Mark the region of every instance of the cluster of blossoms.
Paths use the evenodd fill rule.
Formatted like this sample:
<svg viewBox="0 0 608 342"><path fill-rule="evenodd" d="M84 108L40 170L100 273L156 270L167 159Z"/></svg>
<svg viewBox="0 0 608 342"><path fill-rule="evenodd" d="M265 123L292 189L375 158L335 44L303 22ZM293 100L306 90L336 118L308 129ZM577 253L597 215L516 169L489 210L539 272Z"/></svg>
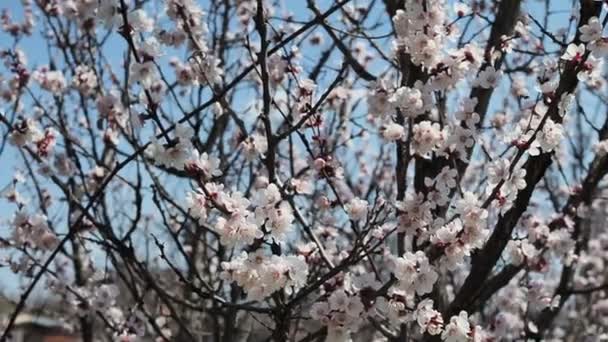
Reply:
<svg viewBox="0 0 608 342"><path fill-rule="evenodd" d="M379 293L381 285L372 274L360 274L348 273L325 284L325 289L317 302L310 307L310 314L312 318L328 328L328 340L335 341L348 341L352 332L357 330L365 321L371 319L381 321L387 319L395 326L415 322L418 326L420 334L428 334L434 336L440 336L442 340L454 342L479 341L492 341L495 335L474 324L472 320L465 311L451 317L449 322L445 322L440 312L435 309L433 300L427 298L422 300L415 306L415 290L409 291L402 290L400 285L392 287L384 294Z"/></svg>
<svg viewBox="0 0 608 342"><path fill-rule="evenodd" d="M209 51L197 52L195 56L185 63L175 59L171 61L178 84L185 89L197 85L213 85L221 83L223 73L219 65L220 61L212 55L211 56Z"/></svg>
<svg viewBox="0 0 608 342"><path fill-rule="evenodd" d="M500 185L497 201L502 209L504 211L508 210L517 196L518 191L524 189L526 186L525 175L526 177L526 170L517 165L512 167L509 160L505 159L499 159L489 165L487 170L488 180L488 185L485 190L490 194Z"/></svg>
<svg viewBox="0 0 608 342"><path fill-rule="evenodd" d="M435 231L431 237L431 243L436 246L443 249L446 259L444 265L448 268L452 269L456 267L464 260L465 256L469 256L472 249L482 247L480 246L485 240L485 230L478 232L477 225L464 226L460 219L456 218L451 222L441 227Z"/></svg>
<svg viewBox="0 0 608 342"><path fill-rule="evenodd" d="M261 241L267 236L272 239L273 243L278 243L286 238L294 218L290 204L283 200L278 187L274 184L266 184L262 179L257 190L256 200L252 203L240 192L236 191L229 193L223 190L223 186L215 183L205 183L204 187L188 193L186 199L190 214L202 224L206 222L211 209L216 208L220 215L212 227L219 235L220 243L228 247L251 245L257 241ZM251 253L243 252L241 256L221 264L223 278L236 282L244 289L251 300L262 300L279 290L284 289L291 293L305 285L308 274L308 265L303 256L289 255L265 255L262 248Z"/></svg>
<svg viewBox="0 0 608 342"><path fill-rule="evenodd" d="M172 0L167 2L166 7L167 16L176 23L176 32L185 32L189 34L190 42L190 49L194 51L194 55L189 61L188 69L194 72L195 77L191 79L203 85L213 85L221 82L221 78L223 72L220 66L220 61L207 46L205 39L208 30L205 24L202 20L204 13L195 1L187 0ZM170 36L172 35L165 32L163 33ZM175 40L169 39L171 43Z"/></svg>
<svg viewBox="0 0 608 342"><path fill-rule="evenodd" d="M43 134L36 120L30 119L22 119L19 123L15 125L13 130L9 136L10 141L13 145L21 147L29 143L34 143L43 138Z"/></svg>
<svg viewBox="0 0 608 342"><path fill-rule="evenodd" d="M98 84L97 76L94 70L87 66L83 65L80 65L76 68L74 77L72 83L75 88L80 92L85 95L90 95L94 93Z"/></svg>
<svg viewBox="0 0 608 342"><path fill-rule="evenodd" d="M442 147L446 140L446 132L442 130L439 123L433 123L430 121L423 121L415 125L412 129L413 133L412 140L413 151L414 150L416 154L423 156L427 155L437 150Z"/></svg>
<svg viewBox="0 0 608 342"><path fill-rule="evenodd" d="M463 80L468 79L471 71L479 68L483 60L483 51L474 44L469 44L449 53L444 53L442 48L451 38L445 27L445 14L443 1L431 1L423 4L413 1L406 1L406 10L398 10L393 20L397 34L396 53L405 53L411 58L413 63L429 74L428 80L424 81L418 80L412 85L391 89L384 80L372 83L367 97L368 111L379 126L383 137L389 141L404 140L411 134L411 152L428 158L432 153L444 156L450 155L467 162L468 149L472 148L476 140L476 127L480 120L474 109L478 103L476 98L468 99L463 102L463 109L454 115L465 124L453 123L439 123L434 92L450 90ZM489 65L478 73L472 82L477 87L489 89L498 87L502 72ZM390 114L395 110L406 119L417 119L408 133L404 123L396 122ZM419 116L424 116L425 120L418 120ZM509 37L502 37L506 42Z"/></svg>
<svg viewBox="0 0 608 342"><path fill-rule="evenodd" d="M14 216L11 223L12 229L12 239L15 244L22 246L27 246L41 250L46 251L54 249L58 242L57 236L55 234L48 226L48 220L46 216L42 214L30 214L23 210L19 210Z"/></svg>
<svg viewBox="0 0 608 342"><path fill-rule="evenodd" d="M186 170L207 179L221 175L220 164L219 159L209 155L205 152L201 153L196 150L192 144L192 140L194 135L194 130L189 126L185 124L178 124L175 129L174 134L174 139L166 144L162 144L158 139L154 138L146 150L148 155L156 164L174 168L180 170Z"/></svg>
<svg viewBox="0 0 608 342"><path fill-rule="evenodd" d="M476 195L471 192L466 192L456 201L454 211L455 218L447 223L441 218L434 219L432 213L436 205L445 205L447 198L447 193L454 187L453 170L446 169L434 180L427 179L427 185L433 185L436 189L428 194L433 201L424 201L423 194L413 195L408 195L404 201L397 203L400 213L399 217L401 229L415 235L420 242L429 241L435 246L441 249L445 258L441 259L443 265L449 269L453 269L462 263L465 257L470 255L471 251L482 246L490 232L484 227L488 214L487 210L483 209Z"/></svg>
<svg viewBox="0 0 608 342"><path fill-rule="evenodd" d="M97 99L97 108L100 118L106 120L109 124L111 126L125 127L127 119L126 111L125 110L120 99L120 94L115 90L113 90L104 95L100 95Z"/></svg>
<svg viewBox="0 0 608 342"><path fill-rule="evenodd" d="M428 332L428 334L433 335L437 335L441 333L443 329L444 324L443 319L441 315L437 310L433 309L433 301L429 299L425 299L420 302L417 307L415 314L415 319L419 326L422 333ZM446 336L448 335L447 331L445 332ZM449 328L452 330L452 327Z"/></svg>
<svg viewBox="0 0 608 342"><path fill-rule="evenodd" d="M530 155L539 155L539 148L545 153L553 151L559 144L562 139L563 135L563 127L560 123L555 123L552 119L548 118L541 130L534 141L531 145L529 151Z"/></svg>
<svg viewBox="0 0 608 342"><path fill-rule="evenodd" d="M415 293L421 296L431 292L435 283L438 278L438 274L430 264L428 259L425 253L421 251L417 251L416 253L407 252L401 257L397 258L392 262L395 264L394 271L394 275L399 281L397 287L406 293Z"/></svg>
<svg viewBox="0 0 608 342"><path fill-rule="evenodd" d="M268 148L268 144L266 138L260 134L252 134L243 140L239 145L243 152L245 156L248 160L254 160L259 157L264 155Z"/></svg>
<svg viewBox="0 0 608 342"><path fill-rule="evenodd" d="M608 39L602 36L602 25L596 16L590 18L587 24L583 25L579 28L581 44L569 44L560 59L576 67L578 71L577 78L591 87L601 90L605 83L602 73L605 58L608 54Z"/></svg>
<svg viewBox="0 0 608 342"><path fill-rule="evenodd" d="M319 301L313 304L310 310L311 319L312 318L327 326L331 332L329 336L334 336L334 338L342 337L343 340L350 329L356 329L362 322L366 315L365 308L359 296L355 294L350 294L343 289L337 289L328 296L325 301Z"/></svg>
<svg viewBox="0 0 608 342"><path fill-rule="evenodd" d="M215 230L220 234L220 242L225 245L230 246L237 244L251 244L256 239L263 238L263 233L256 224L254 213L248 209L250 205L250 201L243 197L243 193L237 192L230 194L223 191L223 186L213 183L206 183L204 190L200 189L188 193L186 200L190 213L202 223L206 221L209 209L215 206L220 206L228 211L228 217L219 217L215 225Z"/></svg>
<svg viewBox="0 0 608 342"><path fill-rule="evenodd" d="M580 41L586 44L590 52L597 58L605 57L608 53L608 38L602 36L603 28L599 18L593 15L584 26L583 24L579 29L580 33ZM573 47L569 46L566 52L566 56L572 56ZM579 51L584 50L579 48Z"/></svg>
<svg viewBox="0 0 608 342"><path fill-rule="evenodd" d="M399 218L399 226L400 230L420 236L428 235L429 230L433 223L432 204L424 199L424 195L419 193L417 194L408 193L403 201L397 202L396 206L400 213Z"/></svg>
<svg viewBox="0 0 608 342"><path fill-rule="evenodd" d="M243 253L239 256L230 261L222 263L222 278L227 280L234 281L246 291L248 299L253 300L262 300L278 291L284 291L288 294L292 293L306 285L308 274L308 265L302 256L293 256L264 255L262 251L258 251L254 253L241 252Z"/></svg>
<svg viewBox="0 0 608 342"><path fill-rule="evenodd" d="M56 143L58 134L52 127L46 128L43 133L35 120L27 118L29 119L22 119L14 125L9 135L9 140L14 146L21 147L28 145L33 145L34 150L39 157L44 158L48 157L51 153Z"/></svg>
<svg viewBox="0 0 608 342"><path fill-rule="evenodd" d="M411 117L415 117L425 112L425 110L423 98L423 94L420 89L414 88L405 87L401 87L396 89L393 95L389 99L389 103L395 107L403 111L406 116ZM428 100L428 94L425 94L424 99ZM427 100L427 106L430 104Z"/></svg>
<svg viewBox="0 0 608 342"><path fill-rule="evenodd" d="M443 5L443 1L439 0L428 1L424 4L417 1L408 1L405 1L405 9L399 10L393 18L397 39L395 43L398 49L403 48L405 52L410 55L414 63L423 65L429 68L434 67L442 58L442 47L448 34L445 27L446 15Z"/></svg>
<svg viewBox="0 0 608 342"><path fill-rule="evenodd" d="M175 168L182 171L191 157L194 149L191 140L194 134L194 130L185 124L178 124L174 131L174 140L169 142L165 145L155 138L153 139L151 144L146 149L147 155L154 160L156 164Z"/></svg>
<svg viewBox="0 0 608 342"><path fill-rule="evenodd" d="M55 95L59 95L64 92L67 86L67 83L62 72L57 70L52 70L47 67L42 67L32 72L32 79L39 83L40 87L45 90L50 92Z"/></svg>
<svg viewBox="0 0 608 342"><path fill-rule="evenodd" d="M424 114L434 116L436 112L434 92L452 89L460 81L467 78L471 70L478 68L483 60L482 50L473 44L468 44L450 53L445 53L442 48L451 38L445 26L445 13L443 1L429 1L424 4L414 1L405 1L406 10L398 10L393 20L397 34L396 53L407 53L413 63L429 73L429 78L425 83L419 80L410 86L402 86L391 90L384 80L372 84L367 99L369 113L378 121L384 138L388 140L400 140L406 138L406 130L403 124L393 122L390 115L396 109L406 118L416 118ZM432 151L441 154L457 151L458 158L466 158L465 149L472 147L475 139L474 122L467 120L467 126L462 128L459 124L444 126L432 120L423 120L412 127L412 149L417 155L428 156ZM489 66L480 72L472 82L483 88L495 88L500 80L500 72ZM478 114L471 110L461 112L473 117Z"/></svg>
<svg viewBox="0 0 608 342"><path fill-rule="evenodd" d="M8 10L4 9L0 15L0 26L4 32L6 32L15 37L18 37L22 35L31 35L35 26L35 18L33 10L33 0L21 0L23 11L23 18L22 22L14 22L11 17L11 14Z"/></svg>
<svg viewBox="0 0 608 342"><path fill-rule="evenodd" d="M588 250L583 253L578 257L577 262L580 266L577 271L577 273L574 277L574 283L577 288L591 288L601 286L607 282L606 275L603 271L607 265L608 259L603 252L608 245L608 234L602 232L598 237L590 241Z"/></svg>
<svg viewBox="0 0 608 342"><path fill-rule="evenodd" d="M95 286L83 287L77 287L71 290L68 300L77 311L76 314L81 317L86 317L101 312L105 313L108 321L114 329L111 332L116 341L136 341L139 336L145 336L147 318L144 313L136 308L126 309L121 308L121 290L119 286L104 279L100 273L93 273L90 282ZM164 336L172 336L172 330L164 324L163 316L161 315L155 319L156 323L162 331ZM60 290L59 285L52 285L58 290Z"/></svg>
<svg viewBox="0 0 608 342"><path fill-rule="evenodd" d="M264 189L259 189L256 202L255 216L258 225L264 225L272 237L278 240L284 240L294 218L290 204L286 201L282 200L281 194L278 188L275 184L270 184Z"/></svg>
<svg viewBox="0 0 608 342"><path fill-rule="evenodd" d="M211 209L216 208L225 215L218 217L215 228L219 235L222 244L232 246L239 244L250 244L267 234L276 241L281 241L286 238L294 218L291 206L288 202L283 200L278 187L274 184L270 184L257 190L256 200L252 203L240 192L236 191L229 193L223 190L223 186L215 183L206 183L204 187L188 193L186 199L190 214L202 224L206 221Z"/></svg>
<svg viewBox="0 0 608 342"><path fill-rule="evenodd" d="M184 0L166 1L165 11L169 19L175 23L175 28L171 30L160 28L154 18L150 17L144 8L129 11L123 16L123 6L121 0L112 0L100 2L75 0L58 2L50 1L46 4L46 10L53 15L63 15L78 22L84 30L93 30L98 21L108 28L115 27L122 28L123 32L133 43L139 58L131 63L129 82L139 83L147 94L141 93L142 102L160 103L166 91L166 87L159 74L154 60L162 55L162 46L178 48L188 41L188 32L191 36L189 49L194 51L193 56L184 64L180 62L173 63L180 84L189 86L198 84L209 85L220 83L223 72L219 66L220 61L206 45L205 37L208 31L203 21L204 13L195 1ZM33 75L43 88L56 93L63 91L65 87L65 82L60 71L50 71L42 69ZM79 67L74 74L74 86L84 94L90 94L95 88L96 76L84 67ZM123 1L128 8L130 1ZM146 38L140 39L140 35Z"/></svg>

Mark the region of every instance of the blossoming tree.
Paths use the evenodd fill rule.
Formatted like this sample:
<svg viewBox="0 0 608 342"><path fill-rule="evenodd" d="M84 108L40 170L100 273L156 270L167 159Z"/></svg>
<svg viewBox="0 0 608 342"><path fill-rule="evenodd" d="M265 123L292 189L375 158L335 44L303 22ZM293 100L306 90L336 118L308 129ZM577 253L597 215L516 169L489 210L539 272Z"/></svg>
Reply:
<svg viewBox="0 0 608 342"><path fill-rule="evenodd" d="M608 54L608 38L603 37L608 9L600 0L503 0L499 1L397 0L275 1L265 0L23 0L1 14L0 151L3 195L0 237L3 263L21 282L14 312L2 321L0 342L9 341L17 316L36 292L55 297L62 304L56 314L70 322L83 341L328 341L598 341L608 339L608 233L604 224L607 204L605 176L608 171L608 98L603 61Z"/></svg>

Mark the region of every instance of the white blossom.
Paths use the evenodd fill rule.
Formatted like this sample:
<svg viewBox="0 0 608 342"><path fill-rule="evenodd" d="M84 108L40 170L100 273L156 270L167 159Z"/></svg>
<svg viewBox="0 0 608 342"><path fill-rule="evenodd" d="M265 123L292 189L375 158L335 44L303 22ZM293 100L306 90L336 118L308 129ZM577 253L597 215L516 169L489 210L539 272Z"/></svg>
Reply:
<svg viewBox="0 0 608 342"><path fill-rule="evenodd" d="M145 10L141 9L137 9L128 13L128 20L130 25L135 31L140 32L149 32L153 30L154 26L154 20L148 16Z"/></svg>
<svg viewBox="0 0 608 342"><path fill-rule="evenodd" d="M601 38L602 33L603 29L598 17L594 16L588 19L590 20L584 25L579 28L580 34L581 32L580 39L583 42L590 42L595 41Z"/></svg>
<svg viewBox="0 0 608 342"><path fill-rule="evenodd" d="M482 70L479 74L475 82L475 84L482 88L488 89L493 88L497 88L499 84L502 75L502 71L498 70L498 72L494 67L490 66Z"/></svg>
<svg viewBox="0 0 608 342"><path fill-rule="evenodd" d="M458 316L451 316L450 321L446 326L441 336L444 341L449 342L465 342L469 341L469 335L471 328L468 320L468 316L465 311L461 311Z"/></svg>
<svg viewBox="0 0 608 342"><path fill-rule="evenodd" d="M430 121L423 121L413 126L413 149L418 154L424 156L436 150L441 147L446 139L446 132L440 128L439 123L433 123Z"/></svg>

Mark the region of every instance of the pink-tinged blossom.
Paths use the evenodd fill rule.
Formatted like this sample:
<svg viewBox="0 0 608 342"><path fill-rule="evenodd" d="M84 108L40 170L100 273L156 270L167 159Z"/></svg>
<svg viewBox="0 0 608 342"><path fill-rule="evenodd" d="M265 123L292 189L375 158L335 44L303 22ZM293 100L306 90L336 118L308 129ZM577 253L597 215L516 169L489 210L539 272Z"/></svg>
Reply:
<svg viewBox="0 0 608 342"><path fill-rule="evenodd" d="M174 68L177 83L181 86L185 87L194 85L198 83L198 79L193 68L190 63L182 63L176 59L171 61L171 64Z"/></svg>
<svg viewBox="0 0 608 342"><path fill-rule="evenodd" d="M232 247L236 245L247 245L253 243L255 239L259 239L263 237L263 232L258 227L253 217L253 213L245 211L245 212L234 213L229 218L220 217L218 218L214 228L220 237L220 242L227 247Z"/></svg>
<svg viewBox="0 0 608 342"><path fill-rule="evenodd" d="M518 266L522 265L525 262L533 260L537 256L538 252L535 246L526 239L521 240L510 240L505 248L506 255L508 256L508 259L513 265Z"/></svg>
<svg viewBox="0 0 608 342"><path fill-rule="evenodd" d="M414 301L413 296L409 295L408 297L404 291L394 288L390 288L387 297L378 297L374 304L374 309L380 317L387 317L392 324L396 326L402 323L412 322L413 318L412 312L413 310L412 306Z"/></svg>
<svg viewBox="0 0 608 342"><path fill-rule="evenodd" d="M509 175L510 163L507 159L502 158L493 162L489 165L487 170L488 180L489 184L495 185L507 179Z"/></svg>
<svg viewBox="0 0 608 342"><path fill-rule="evenodd" d="M606 139L596 143L594 147L595 151L597 154L602 156L608 154L608 139Z"/></svg>
<svg viewBox="0 0 608 342"><path fill-rule="evenodd" d="M23 119L16 124L15 124L12 130L9 135L9 139L10 143L16 146L21 147L29 143L33 142L38 141L43 138L43 134L39 127L37 122L32 119Z"/></svg>
<svg viewBox="0 0 608 342"><path fill-rule="evenodd" d="M142 90L140 93L140 102L150 108L155 106L160 103L161 103L165 95L167 89L165 83L158 79L154 80L146 91Z"/></svg>
<svg viewBox="0 0 608 342"><path fill-rule="evenodd" d="M117 90L111 90L106 94L102 95L97 98L97 109L101 117L106 119L111 125L115 125L124 126L127 117L126 112L121 102L120 95Z"/></svg>
<svg viewBox="0 0 608 342"><path fill-rule="evenodd" d="M421 333L427 333L431 335L439 335L442 331L444 322L441 313L433 309L433 301L429 299L424 299L418 304L417 309L415 314L417 322L420 328Z"/></svg>
<svg viewBox="0 0 608 342"><path fill-rule="evenodd" d="M107 29L111 28L113 26L118 25L123 22L119 12L120 6L120 0L108 0L106 1L100 2L97 11L97 19L101 21ZM126 5L130 3L130 1L125 1Z"/></svg>
<svg viewBox="0 0 608 342"><path fill-rule="evenodd" d="M463 193L462 198L456 201L456 210L460 215L465 225L483 225L488 216L487 210L486 210L481 207L481 203L478 198L474 193L468 191Z"/></svg>
<svg viewBox="0 0 608 342"><path fill-rule="evenodd" d="M467 156L469 150L474 146L476 139L474 130L466 128L464 128L459 125L454 125L456 126L451 127L451 131L448 137L447 144L450 151L460 159L465 162L470 162Z"/></svg>
<svg viewBox="0 0 608 342"><path fill-rule="evenodd" d="M507 312L501 312L496 315L493 326L494 327L493 331L496 336L500 336L504 338L515 339L519 336L524 329L524 321L520 317L520 316L514 313L506 311Z"/></svg>
<svg viewBox="0 0 608 342"><path fill-rule="evenodd" d="M221 61L209 52L197 55L190 60L190 65L194 72L196 76L198 81L202 84L213 86L214 85L222 82L223 71L220 67Z"/></svg>
<svg viewBox="0 0 608 342"><path fill-rule="evenodd" d="M345 209L350 219L356 221L363 220L366 218L368 211L368 203L364 199L354 198L345 205Z"/></svg>
<svg viewBox="0 0 608 342"><path fill-rule="evenodd" d="M405 135L405 129L403 126L396 123L390 123L382 128L382 135L386 140L391 141L401 140Z"/></svg>
<svg viewBox="0 0 608 342"><path fill-rule="evenodd" d="M461 108L455 113L455 117L459 120L465 122L468 128L473 128L480 122L480 118L479 114L474 111L478 103L478 98L472 98L470 99L463 99L462 101Z"/></svg>
<svg viewBox="0 0 608 342"><path fill-rule="evenodd" d="M395 16L392 19L396 32L399 37L407 37L409 29L409 20L407 15L405 11L401 9L397 9Z"/></svg>
<svg viewBox="0 0 608 342"><path fill-rule="evenodd" d="M136 44L136 48L138 52L142 57L142 59L146 60L150 60L155 59L164 55L164 52L160 43L156 37L152 36Z"/></svg>
<svg viewBox="0 0 608 342"><path fill-rule="evenodd" d="M547 239L547 245L551 250L554 253L558 256L565 257L569 253L570 253L575 243L571 236L571 232L570 232L565 228L560 229L550 233Z"/></svg>
<svg viewBox="0 0 608 342"><path fill-rule="evenodd" d="M43 158L49 157L54 148L57 141L58 132L51 128L47 128L44 133L44 134L40 139L35 142L36 146L36 151L38 155Z"/></svg>
<svg viewBox="0 0 608 342"><path fill-rule="evenodd" d="M585 53L585 45L583 44L576 45L574 44L569 44L565 52L561 57L562 60L569 61L575 63L580 63L582 60Z"/></svg>
<svg viewBox="0 0 608 342"><path fill-rule="evenodd" d="M327 326L329 330L333 330L341 335L344 334L348 335L349 331L355 331L362 322L365 314L365 308L358 295L349 294L345 289L339 288L332 292L329 296L326 301L317 302L312 305L310 313L312 318Z"/></svg>
<svg viewBox="0 0 608 342"><path fill-rule="evenodd" d="M456 179L458 174L457 170L446 166L440 171L434 179L429 178L425 179L425 185L429 187L431 186L435 186L435 188L442 192L446 192L453 188L458 184Z"/></svg>

